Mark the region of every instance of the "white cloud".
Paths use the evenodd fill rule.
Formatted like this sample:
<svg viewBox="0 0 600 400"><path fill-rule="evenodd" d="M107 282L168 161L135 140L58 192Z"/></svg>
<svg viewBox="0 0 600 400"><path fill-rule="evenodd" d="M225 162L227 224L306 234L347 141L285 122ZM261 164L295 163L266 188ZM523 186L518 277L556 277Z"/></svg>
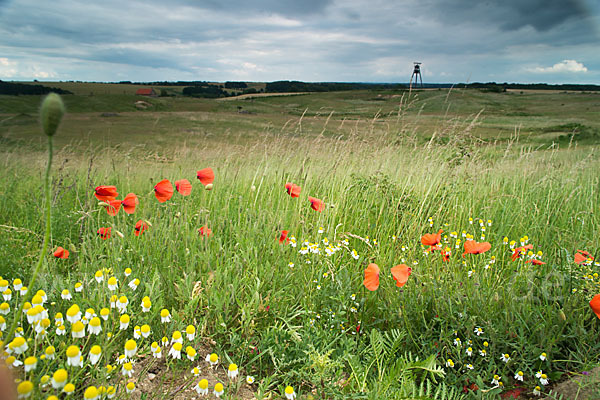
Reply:
<svg viewBox="0 0 600 400"><path fill-rule="evenodd" d="M558 63L557 63L550 67L538 67L530 69L531 72L542 73L574 73L587 72L588 70L583 64L578 62L575 60L564 60Z"/></svg>

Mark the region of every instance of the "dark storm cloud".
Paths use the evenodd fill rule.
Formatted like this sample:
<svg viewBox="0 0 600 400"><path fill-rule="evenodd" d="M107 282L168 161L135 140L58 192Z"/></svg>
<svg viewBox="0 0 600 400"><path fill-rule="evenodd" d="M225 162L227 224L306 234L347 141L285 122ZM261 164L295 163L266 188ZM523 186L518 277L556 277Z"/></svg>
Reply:
<svg viewBox="0 0 600 400"><path fill-rule="evenodd" d="M481 2L473 0L405 0L401 2L385 0L257 0L205 1L175 0L167 2L156 0L106 0L102 2L17 0L0 0L0 78L32 78L98 80L160 80L164 79L249 80L271 81L279 79L369 81L407 81L414 61L423 61L423 72L429 79L437 81L491 80L548 79L550 72L558 74L556 79L600 79L600 57L597 50L600 8L592 9L593 0L514 0ZM580 64L586 68L571 68Z"/></svg>

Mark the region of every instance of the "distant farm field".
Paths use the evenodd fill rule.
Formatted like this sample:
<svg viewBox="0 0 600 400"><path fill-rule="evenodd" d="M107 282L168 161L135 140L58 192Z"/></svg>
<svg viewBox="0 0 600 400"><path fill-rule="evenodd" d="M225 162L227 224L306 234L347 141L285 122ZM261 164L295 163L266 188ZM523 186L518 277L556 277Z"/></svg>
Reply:
<svg viewBox="0 0 600 400"><path fill-rule="evenodd" d="M13 375L35 382L34 392L42 399L61 391L41 383L43 376L65 368L80 398L89 386L113 387L119 398L127 398L128 383L134 383L133 398L195 398L201 393L200 378L208 381L211 396L221 383L229 399L444 399L559 398L564 382L580 379L578 399L599 399L596 370L600 356L600 304L590 303L600 291L600 154L600 93L526 92L489 93L477 90L351 91L212 100L184 97L168 86L171 97L135 96L136 85L48 83L75 93L63 96L67 111L54 141L51 244L37 284L22 294L17 278L27 285L40 251L44 230L43 194L47 139L39 130L40 96L0 96L0 283L4 298L5 336L12 321L19 321L28 350L11 341ZM41 306L48 318L22 318L16 311L23 296L33 296L40 289L49 297ZM61 321L55 313L74 314L73 303L83 311L84 337L77 336L76 322ZM97 336L88 325L104 308L108 314ZM83 366L72 365L67 353L71 344L82 351ZM36 355L40 362L31 373L18 363ZM131 211L121 203L130 192L140 201ZM101 346L102 357L97 365L89 354L93 345ZM52 345L57 358L40 357ZM115 300L124 297L128 304L118 309ZM204 361L213 352L219 363Z"/></svg>

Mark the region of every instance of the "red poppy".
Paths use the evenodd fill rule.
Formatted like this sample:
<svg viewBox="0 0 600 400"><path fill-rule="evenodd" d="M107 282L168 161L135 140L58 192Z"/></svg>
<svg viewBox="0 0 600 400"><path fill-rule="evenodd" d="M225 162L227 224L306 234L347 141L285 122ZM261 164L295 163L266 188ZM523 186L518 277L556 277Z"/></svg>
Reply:
<svg viewBox="0 0 600 400"><path fill-rule="evenodd" d="M213 170L210 168L204 168L204 169L197 171L197 177L204 186L206 186L213 183L215 176Z"/></svg>
<svg viewBox="0 0 600 400"><path fill-rule="evenodd" d="M155 195L157 199L160 203L164 203L172 197L173 193L173 189L172 185L170 181L165 179L160 182L154 187Z"/></svg>
<svg viewBox="0 0 600 400"><path fill-rule="evenodd" d="M479 243L473 240L467 240L464 244L464 251L463 256L464 258L466 254L479 254L484 253L490 250L492 245L488 242L483 242Z"/></svg>
<svg viewBox="0 0 600 400"><path fill-rule="evenodd" d="M190 183L187 179L183 179L175 182L175 186L177 191L183 196L187 196L191 194L192 187Z"/></svg>
<svg viewBox="0 0 600 400"><path fill-rule="evenodd" d="M212 234L212 230L206 226L204 226L198 229L198 231L200 236L203 237L210 237Z"/></svg>
<svg viewBox="0 0 600 400"><path fill-rule="evenodd" d="M593 297L589 304L592 309L592 310L596 315L599 319L600 317L600 294L598 294Z"/></svg>
<svg viewBox="0 0 600 400"><path fill-rule="evenodd" d="M519 258L521 257L521 253L525 253L527 250L531 250L533 249L533 245L532 244L528 244L528 245L515 248L513 251L512 258L511 256L512 261L514 261Z"/></svg>
<svg viewBox="0 0 600 400"><path fill-rule="evenodd" d="M111 227L102 227L98 229L97 234L104 240L105 240L111 237Z"/></svg>
<svg viewBox="0 0 600 400"><path fill-rule="evenodd" d="M301 187L295 184L287 182L285 186L287 193L293 198L298 198L300 194L301 190Z"/></svg>
<svg viewBox="0 0 600 400"><path fill-rule="evenodd" d="M541 261L537 259L531 259L525 262L528 263L532 263L534 265L543 265L547 263Z"/></svg>
<svg viewBox="0 0 600 400"><path fill-rule="evenodd" d="M425 234L421 239L421 243L426 246L434 246L440 243L441 239L441 234L444 230L440 229L437 234Z"/></svg>
<svg viewBox="0 0 600 400"><path fill-rule="evenodd" d="M96 198L100 201L106 201L115 199L118 195L117 191L115 186L107 186L101 185L103 186L97 186L95 189L95 194Z"/></svg>
<svg viewBox="0 0 600 400"><path fill-rule="evenodd" d="M105 207L106 209L108 214L112 216L116 216L118 213L120 209L122 202L123 201L119 200L114 199L112 200L105 201L109 204Z"/></svg>
<svg viewBox="0 0 600 400"><path fill-rule="evenodd" d="M140 220L136 223L135 228L135 233L134 231L135 236L140 236L143 232L149 228L147 223L142 220Z"/></svg>
<svg viewBox="0 0 600 400"><path fill-rule="evenodd" d="M132 214L134 213L136 208L139 203L138 197L133 193L128 193L122 202L122 204L124 211L128 214Z"/></svg>
<svg viewBox="0 0 600 400"><path fill-rule="evenodd" d="M322 212L325 207L324 203L322 200L312 197L309 196L308 199L311 203L311 208L316 211L321 212Z"/></svg>
<svg viewBox="0 0 600 400"><path fill-rule="evenodd" d="M586 263L589 259L594 260L594 258L589 252L580 250L577 250L577 252L575 255L575 262L578 264Z"/></svg>
<svg viewBox="0 0 600 400"><path fill-rule="evenodd" d="M365 276L363 283L367 290L374 291L378 289L379 285L379 279L380 269L376 264L372 263L367 266L364 272Z"/></svg>
<svg viewBox="0 0 600 400"><path fill-rule="evenodd" d="M63 259L67 259L69 256L69 251L59 246L53 253L54 257Z"/></svg>
<svg viewBox="0 0 600 400"><path fill-rule="evenodd" d="M395 266L391 268L392 277L396 282L396 287L403 287L406 283L412 271L412 269L405 264L401 264Z"/></svg>
<svg viewBox="0 0 600 400"><path fill-rule="evenodd" d="M288 231L286 230L282 230L279 239L279 243L282 244L285 242L286 244L289 243L290 240L287 238L288 234Z"/></svg>

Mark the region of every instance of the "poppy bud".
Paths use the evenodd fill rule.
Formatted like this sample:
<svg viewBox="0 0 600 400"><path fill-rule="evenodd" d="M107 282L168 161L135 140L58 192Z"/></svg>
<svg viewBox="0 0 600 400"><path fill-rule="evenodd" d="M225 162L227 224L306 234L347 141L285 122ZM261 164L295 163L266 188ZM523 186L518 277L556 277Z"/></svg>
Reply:
<svg viewBox="0 0 600 400"><path fill-rule="evenodd" d="M559 310L559 319L563 321L566 321L566 316L563 310L561 310L563 309Z"/></svg>
<svg viewBox="0 0 600 400"><path fill-rule="evenodd" d="M211 189L212 191L213 185L214 184L210 183L206 185L205 188L205 189L210 191Z"/></svg>
<svg viewBox="0 0 600 400"><path fill-rule="evenodd" d="M53 136L57 130L65 111L64 103L59 95L55 93L49 93L42 102L40 114L43 132L48 136Z"/></svg>
<svg viewBox="0 0 600 400"><path fill-rule="evenodd" d="M75 246L72 242L69 246L71 252L76 252L77 250L76 246Z"/></svg>
<svg viewBox="0 0 600 400"><path fill-rule="evenodd" d="M256 186L254 185L253 185L250 187L251 191L255 191L256 190Z"/></svg>
<svg viewBox="0 0 600 400"><path fill-rule="evenodd" d="M120 232L116 230L114 230L114 233L121 238L124 238L124 235Z"/></svg>

